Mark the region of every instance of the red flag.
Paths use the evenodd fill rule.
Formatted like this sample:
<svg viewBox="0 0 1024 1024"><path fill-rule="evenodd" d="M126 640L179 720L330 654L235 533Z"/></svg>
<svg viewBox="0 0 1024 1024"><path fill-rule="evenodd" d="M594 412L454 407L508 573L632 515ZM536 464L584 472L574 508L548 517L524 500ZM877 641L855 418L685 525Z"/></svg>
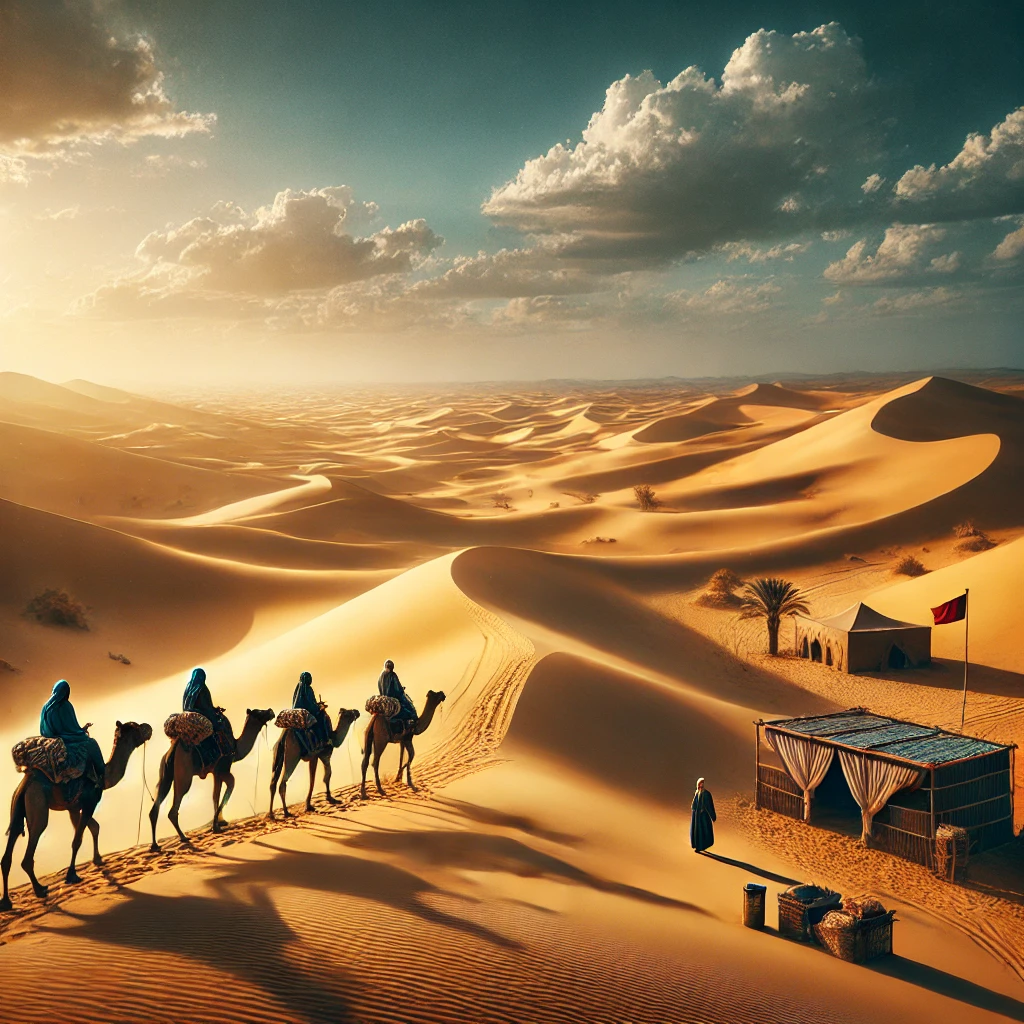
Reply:
<svg viewBox="0 0 1024 1024"><path fill-rule="evenodd" d="M967 594L965 593L941 605L931 609L935 625L951 623L965 618L967 610Z"/></svg>

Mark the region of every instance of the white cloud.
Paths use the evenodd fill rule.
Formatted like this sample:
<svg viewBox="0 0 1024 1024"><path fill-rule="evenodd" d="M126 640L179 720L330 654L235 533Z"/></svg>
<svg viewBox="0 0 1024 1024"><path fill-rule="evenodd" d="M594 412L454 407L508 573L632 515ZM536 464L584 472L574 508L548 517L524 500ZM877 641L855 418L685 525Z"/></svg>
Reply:
<svg viewBox="0 0 1024 1024"><path fill-rule="evenodd" d="M791 263L795 257L811 249L811 242L795 242L784 244L780 243L768 249L761 249L746 242L744 243L728 243L722 247L727 256L727 260L731 262L740 259L746 259L748 263L759 264L778 259Z"/></svg>
<svg viewBox="0 0 1024 1024"><path fill-rule="evenodd" d="M209 214L146 236L135 253L142 266L114 280L81 301L78 308L103 315L135 315L144 307L150 315L197 315L234 307L238 315L261 315L292 293L323 293L336 286L410 271L444 241L422 220L409 221L394 229L387 227L365 237L344 231L351 219L356 225L376 216L376 205L354 201L351 189L341 186L303 191L283 190L271 204L248 214L232 202L219 202Z"/></svg>
<svg viewBox="0 0 1024 1024"><path fill-rule="evenodd" d="M482 208L495 222L549 238L558 252L572 258L612 259L627 267L659 263L728 242L785 236L809 227L828 228L836 186L853 172L847 166L874 154L875 121L871 115L869 81L859 45L836 23L792 36L760 30L731 55L719 85L692 66L663 86L649 71L614 82L577 145L555 145L544 156L528 161L515 178L496 190Z"/></svg>
<svg viewBox="0 0 1024 1024"><path fill-rule="evenodd" d="M942 254L925 264L927 251L945 237L945 230L932 225L895 224L886 229L884 237L874 253L870 253L867 239L861 239L851 246L842 260L831 263L824 272L825 279L840 284L881 284L919 276L928 265L934 271L949 272L959 267L959 253Z"/></svg>
<svg viewBox="0 0 1024 1024"><path fill-rule="evenodd" d="M885 178L877 173L872 173L861 186L861 190L866 194L877 192L885 182Z"/></svg>
<svg viewBox="0 0 1024 1024"><path fill-rule="evenodd" d="M884 296L876 301L871 308L876 315L894 315L924 312L935 307L949 305L960 298L959 294L945 287L937 287L929 289L892 296Z"/></svg>
<svg viewBox="0 0 1024 1024"><path fill-rule="evenodd" d="M1002 215L1024 211L1024 106L1013 111L987 134L971 133L959 153L946 165L917 166L905 172L896 184L895 193L900 201L925 207L928 219L950 220Z"/></svg>
<svg viewBox="0 0 1024 1024"><path fill-rule="evenodd" d="M192 171L205 169L207 165L206 160L199 158L188 158L175 154L148 154L131 169L132 176L138 178L163 178L178 170Z"/></svg>
<svg viewBox="0 0 1024 1024"><path fill-rule="evenodd" d="M129 143L143 137L176 138L195 133L209 133L215 121L214 115L187 112L179 109L165 91L165 80L152 44L145 38L119 38L108 21L109 5L101 0L5 0L0 6L0 181L25 182L34 168L48 168L84 146L110 140Z"/></svg>
<svg viewBox="0 0 1024 1024"><path fill-rule="evenodd" d="M737 279L720 279L702 292L676 291L665 296L666 308L677 312L692 313L735 314L759 312L769 308L782 289L772 279L752 283L743 278Z"/></svg>
<svg viewBox="0 0 1024 1024"><path fill-rule="evenodd" d="M1024 225L1006 235L998 245L992 254L995 259L1001 261L1011 261L1024 254Z"/></svg>

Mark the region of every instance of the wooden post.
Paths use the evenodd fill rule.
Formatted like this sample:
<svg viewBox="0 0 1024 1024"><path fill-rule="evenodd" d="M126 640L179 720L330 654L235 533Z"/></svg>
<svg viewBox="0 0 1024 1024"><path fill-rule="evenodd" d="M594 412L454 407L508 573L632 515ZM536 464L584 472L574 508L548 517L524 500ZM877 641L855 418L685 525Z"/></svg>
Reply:
<svg viewBox="0 0 1024 1024"><path fill-rule="evenodd" d="M931 866L934 870L935 865L934 861L935 855L937 826L936 821L935 798L935 771L934 766L930 769L930 833L931 831L929 858L932 861Z"/></svg>
<svg viewBox="0 0 1024 1024"><path fill-rule="evenodd" d="M755 722L755 809L760 810L759 793L759 770L760 764L759 760L760 732L761 727L759 722Z"/></svg>

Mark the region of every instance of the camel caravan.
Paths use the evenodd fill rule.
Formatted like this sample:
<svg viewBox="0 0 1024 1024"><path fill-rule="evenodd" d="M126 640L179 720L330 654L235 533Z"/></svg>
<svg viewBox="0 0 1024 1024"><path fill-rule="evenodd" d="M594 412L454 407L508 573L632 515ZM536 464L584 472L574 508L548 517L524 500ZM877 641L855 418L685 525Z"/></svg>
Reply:
<svg viewBox="0 0 1024 1024"><path fill-rule="evenodd" d="M311 673L303 671L293 694L291 707L276 716L272 709L248 709L241 733L236 737L223 709L215 705L203 668L195 668L186 686L181 711L167 717L163 730L171 742L160 763L159 781L149 816L152 830L151 853L161 852L156 836L160 807L174 789L167 816L182 844L192 845L177 821L180 807L195 778L213 778L212 833L224 828L222 814L236 784L231 767L250 754L261 732L272 719L282 732L274 747L268 818L273 820L275 795L279 796L285 818L290 817L286 796L287 783L301 760L309 765L309 785L304 808L314 812L312 801L318 763L322 765L327 802L338 803L330 788L332 752L343 744L360 711L341 708L333 724L325 702L314 695ZM34 871L35 853L52 811L68 811L74 830L70 864L65 877L67 885L80 882L75 863L87 828L93 837L93 865L102 866L98 842L100 827L94 815L104 791L122 781L132 754L152 738L151 725L117 721L111 758L104 762L98 743L88 733L91 723L79 724L66 679L58 681L40 714L40 735L18 742L11 751L16 768L25 775L13 796L7 843L0 864L3 882L0 912L13 910L8 886L15 846L28 827L28 842L22 865L38 898L46 898L49 888L40 883ZM446 699L444 692L428 690L422 716L417 710L388 659L377 682L377 693L366 701L366 710L371 716L363 736L360 796L366 798L366 777L371 758L378 793L386 795L379 777L379 761L389 744L400 744L397 783L405 772L407 786L414 788L411 770L414 753L413 739L427 730L439 705Z"/></svg>

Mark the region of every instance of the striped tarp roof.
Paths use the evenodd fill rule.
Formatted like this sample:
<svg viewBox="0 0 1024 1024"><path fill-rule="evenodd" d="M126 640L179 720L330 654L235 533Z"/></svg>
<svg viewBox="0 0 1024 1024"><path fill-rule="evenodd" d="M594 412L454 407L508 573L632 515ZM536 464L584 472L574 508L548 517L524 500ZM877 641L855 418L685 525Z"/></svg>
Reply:
<svg viewBox="0 0 1024 1024"><path fill-rule="evenodd" d="M859 709L824 716L778 720L763 723L766 727L780 729L801 734L828 744L833 743L893 757L923 765L944 764L1000 750L1006 746L973 737L950 733L936 727L900 721Z"/></svg>

